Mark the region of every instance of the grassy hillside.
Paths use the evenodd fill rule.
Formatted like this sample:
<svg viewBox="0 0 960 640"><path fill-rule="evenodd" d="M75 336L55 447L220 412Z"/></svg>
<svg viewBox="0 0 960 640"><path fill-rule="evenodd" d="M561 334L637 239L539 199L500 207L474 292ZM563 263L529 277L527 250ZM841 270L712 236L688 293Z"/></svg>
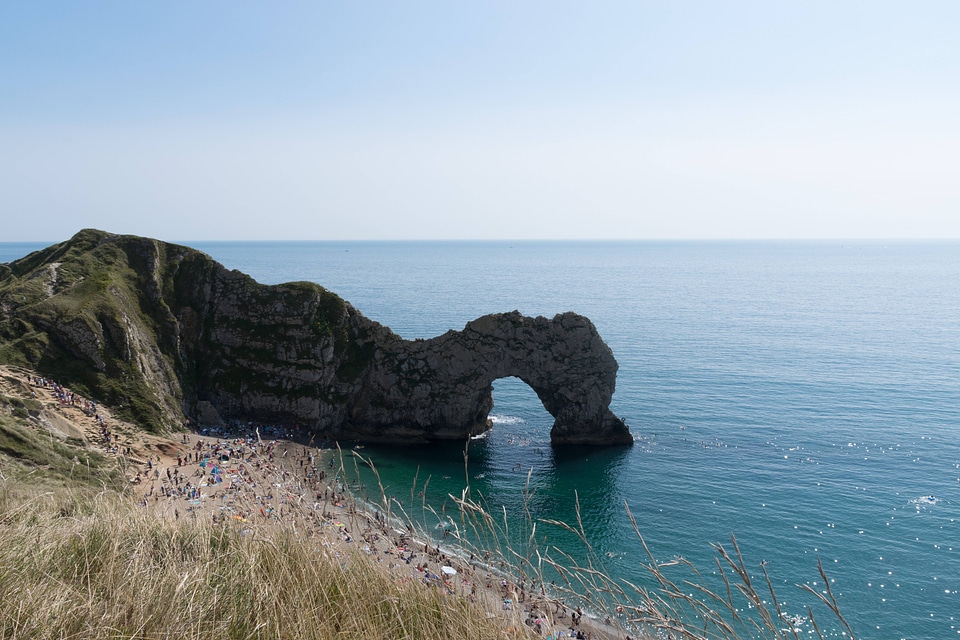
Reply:
<svg viewBox="0 0 960 640"><path fill-rule="evenodd" d="M130 237L124 242L116 241L117 236L94 230L83 230L70 239L0 268L0 361L4 363L28 367L63 382L82 395L98 398L113 405L120 414L157 433L164 430L165 417L175 414L180 404L176 393L166 394L171 388L154 389L150 383L171 376L172 362L157 345L166 330L164 309L157 309L150 294L157 286L150 281L151 272L140 263L164 250L161 242Z"/></svg>
<svg viewBox="0 0 960 640"><path fill-rule="evenodd" d="M62 242L0 267L0 363L33 369L60 382L84 396L112 405L121 416L155 433L170 433L192 416L197 401L226 392L235 411L250 419L258 412L243 404L253 398L271 396L259 410L273 421L305 422L282 408L324 391L301 382L323 377L325 366L336 372L338 380L353 382L372 359L368 330L351 329L350 318L357 315L342 298L313 283L297 282L274 286L260 285L247 275L228 270L197 250L152 239L87 229ZM317 359L329 347L330 357Z"/></svg>
<svg viewBox="0 0 960 640"><path fill-rule="evenodd" d="M301 638L511 638L532 637L518 619L493 616L480 603L448 595L414 581L399 580L354 546L327 545L325 537L308 536L282 523L255 524L226 519L216 522L199 518L165 519L136 503L114 458L94 451L80 438L60 438L41 425L42 403L14 392L18 389L6 379L0 399L0 638L176 638L180 639Z"/></svg>
<svg viewBox="0 0 960 640"><path fill-rule="evenodd" d="M85 447L83 442L75 440L61 440L31 424L28 419L31 403L27 400L0 395L0 477L8 490L14 487L34 488L41 490L60 488L69 488L72 492L107 488L114 492L122 488L122 476L117 465L117 461ZM0 506L0 514L5 510Z"/></svg>
<svg viewBox="0 0 960 640"><path fill-rule="evenodd" d="M447 596L414 582L398 582L360 553L348 557L311 539L299 537L290 529L181 520L173 522L159 520L113 493L95 495L60 492L36 493L12 492L6 484L0 491L0 568L0 638L170 638L203 640L251 638L421 638L425 639L530 637L523 627L510 624L465 599Z"/></svg>

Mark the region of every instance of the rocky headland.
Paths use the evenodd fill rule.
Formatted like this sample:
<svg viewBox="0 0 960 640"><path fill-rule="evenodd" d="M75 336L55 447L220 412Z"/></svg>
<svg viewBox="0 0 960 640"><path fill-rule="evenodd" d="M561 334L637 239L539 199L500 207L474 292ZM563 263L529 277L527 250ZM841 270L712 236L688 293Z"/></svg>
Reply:
<svg viewBox="0 0 960 640"><path fill-rule="evenodd" d="M298 282L272 286L260 284L241 272L230 271L200 251L151 239L84 230L69 240L0 267L0 361L46 372L90 397L101 398L152 431L167 432L188 419L208 423L234 419L298 425L320 437L377 442L416 442L468 438L488 430L493 380L514 375L530 385L555 420L550 436L553 444L632 444L629 429L608 409L616 384L617 362L589 319L571 312L550 319L526 317L518 312L487 315L430 340L406 340L366 317L334 293L312 283Z"/></svg>

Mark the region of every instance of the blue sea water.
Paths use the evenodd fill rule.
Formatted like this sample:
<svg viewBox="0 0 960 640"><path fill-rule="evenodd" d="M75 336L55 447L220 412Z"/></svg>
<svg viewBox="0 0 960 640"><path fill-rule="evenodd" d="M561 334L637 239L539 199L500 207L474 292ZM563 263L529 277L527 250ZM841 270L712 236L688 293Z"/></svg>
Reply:
<svg viewBox="0 0 960 640"><path fill-rule="evenodd" d="M54 243L40 242L0 242L0 264L13 261L29 254L47 247Z"/></svg>
<svg viewBox="0 0 960 640"><path fill-rule="evenodd" d="M459 496L469 478L471 491L514 514L521 510L527 477L534 489L528 505L534 518L573 521L575 497L579 501L585 530L609 573L641 583L646 555L624 512L629 507L650 550L661 560L683 556L709 577L715 573L711 543L728 544L734 533L749 567L758 577L763 560L787 612L803 615L811 597L793 586L801 583L823 591L816 560L821 559L844 615L862 638L946 638L960 635L960 286L960 243L811 242L409 242L187 243L265 283L310 279L339 294L367 315L407 338L435 336L486 313L514 310L547 317L570 309L591 318L621 364L612 409L625 418L637 440L632 449L552 449L549 444L550 418L530 389L514 378L495 383L494 428L488 437L471 443L466 469L460 447L366 447L389 493L408 498L430 478L426 498L438 512L451 509L449 494ZM576 539L544 524L537 529L538 543L566 548ZM0 244L0 262L23 249Z"/></svg>

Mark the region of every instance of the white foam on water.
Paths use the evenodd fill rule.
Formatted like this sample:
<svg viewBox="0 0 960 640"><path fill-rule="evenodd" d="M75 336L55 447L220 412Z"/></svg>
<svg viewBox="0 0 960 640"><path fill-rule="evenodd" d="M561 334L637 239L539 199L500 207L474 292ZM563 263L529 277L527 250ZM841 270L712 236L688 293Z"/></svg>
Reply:
<svg viewBox="0 0 960 640"><path fill-rule="evenodd" d="M926 495L910 500L910 504L915 505L919 509L922 507L935 505L939 503L939 499L932 495Z"/></svg>
<svg viewBox="0 0 960 640"><path fill-rule="evenodd" d="M524 424L525 420L523 418L516 416L506 416L490 415L489 418L494 425L511 425Z"/></svg>

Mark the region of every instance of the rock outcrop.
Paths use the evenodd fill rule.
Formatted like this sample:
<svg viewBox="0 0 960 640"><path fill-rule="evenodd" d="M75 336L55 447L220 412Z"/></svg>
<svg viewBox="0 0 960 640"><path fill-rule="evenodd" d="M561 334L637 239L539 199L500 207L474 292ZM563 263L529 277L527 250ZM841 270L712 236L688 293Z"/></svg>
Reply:
<svg viewBox="0 0 960 640"><path fill-rule="evenodd" d="M557 444L632 444L627 426L609 410L618 368L612 353L587 318L568 312L550 319L525 317L518 312L489 315L433 339L407 341L363 315L339 297L317 285L299 282L268 287L237 271L230 271L197 250L149 239L84 230L70 240L0 267L0 360L29 365L129 410L130 416L154 430L166 430L187 416L216 415L226 418L297 424L330 438L386 442L416 442L473 437L489 428L493 380L514 375L529 384L555 421L550 438Z"/></svg>

